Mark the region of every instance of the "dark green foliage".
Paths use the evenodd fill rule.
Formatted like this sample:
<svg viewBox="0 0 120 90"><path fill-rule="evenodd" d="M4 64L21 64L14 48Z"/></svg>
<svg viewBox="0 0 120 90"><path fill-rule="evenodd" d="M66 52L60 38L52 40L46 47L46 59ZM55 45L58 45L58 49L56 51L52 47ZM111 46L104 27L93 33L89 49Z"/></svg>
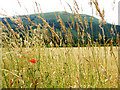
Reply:
<svg viewBox="0 0 120 90"><path fill-rule="evenodd" d="M66 32L67 31L69 27L70 28L69 24L72 25L71 15L73 17L74 23L76 25L72 26L72 30L71 28L70 31L72 35L73 41L75 42L67 42L65 38L65 34L63 30L61 30L61 26L59 22L57 20L54 14L54 13L50 12L52 13L43 13L43 19L47 21L50 26L51 26L52 28L54 23L54 28L56 32L62 32L63 39L63 43L67 46L71 45L73 46L77 46L78 44L77 29L75 20L74 15L75 14L69 13L68 12L69 21L67 17L67 16L64 11L62 12L55 12L56 15L60 14L60 16L62 20L63 21L66 28ZM117 32L115 31L114 27L115 26L108 23L104 25L102 25L102 26L104 30L106 38L105 40L109 39L107 38L112 38L113 36L114 40L114 44L115 46L116 42L117 33L120 33L120 26L116 25L116 28ZM80 24L79 19L78 22L79 24L82 28L85 28L84 17L86 17L88 21L88 25L89 24L87 29L88 30L84 29L85 31L85 38L84 36L85 42L83 43L80 36L79 38L79 42L80 46L84 45L85 46L88 42L88 38L86 33L90 33L91 37L92 36L92 32L90 20L90 16L89 15L81 14L82 20L84 27ZM93 35L93 40L96 42L97 39L99 43L104 44L103 40L98 40L99 38L99 33L103 36L102 30L100 29L99 24L99 20L97 18L93 17L92 19ZM31 28L28 26L32 26L32 29L34 29L38 27L34 25L34 26L27 20L24 18L28 18L24 15L18 17L22 20L24 28L26 29L24 30L28 29L25 27L27 26L29 30ZM34 23L38 25L39 24L41 24L41 28L40 26L41 29L44 25L43 21L39 19L37 15L33 14L31 15L29 15L30 20ZM12 29L16 31L17 33L16 26L21 33L22 31L19 25L18 25L9 18L6 18ZM116 35L112 35L111 32L111 28L112 26L115 34ZM2 23L4 23L8 28L6 21L5 23L4 18L2 18ZM53 36L50 34L52 34L48 28L49 37ZM48 46L48 42L46 39L45 42L46 46ZM24 40L23 36L21 34L21 36L23 39ZM41 16L42 18L42 14L38 14ZM79 31L82 33L82 30ZM31 33L31 31L28 32ZM30 34L29 34L30 36L32 35ZM92 42L93 44L93 41ZM59 45L59 42L58 43Z"/></svg>

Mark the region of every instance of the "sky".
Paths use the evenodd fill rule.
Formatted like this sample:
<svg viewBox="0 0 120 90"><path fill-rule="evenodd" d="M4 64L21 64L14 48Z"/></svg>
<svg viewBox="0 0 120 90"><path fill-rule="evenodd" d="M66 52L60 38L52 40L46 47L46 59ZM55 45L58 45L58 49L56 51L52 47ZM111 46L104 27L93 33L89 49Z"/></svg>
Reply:
<svg viewBox="0 0 120 90"><path fill-rule="evenodd" d="M71 12L71 11L67 3L69 3L73 9L74 5L74 0L1 0L0 5L0 13L10 16L17 15L32 14L36 12L37 13L38 13L37 8L35 2L39 3L40 6L43 13L49 12L60 11L64 11L66 9L67 12ZM99 6L101 10L104 8L105 14L105 20L110 23L115 24L117 25L118 23L118 1L120 1L120 0L102 0L98 0ZM76 2L77 2L80 9L79 13L81 14L85 14L92 15L92 9L93 11L93 16L98 17L96 18L100 19L99 15L96 15L96 10L94 4L93 4L91 8L89 4L90 0L76 0ZM1 14L0 17L2 16ZM113 2L115 1L115 3Z"/></svg>

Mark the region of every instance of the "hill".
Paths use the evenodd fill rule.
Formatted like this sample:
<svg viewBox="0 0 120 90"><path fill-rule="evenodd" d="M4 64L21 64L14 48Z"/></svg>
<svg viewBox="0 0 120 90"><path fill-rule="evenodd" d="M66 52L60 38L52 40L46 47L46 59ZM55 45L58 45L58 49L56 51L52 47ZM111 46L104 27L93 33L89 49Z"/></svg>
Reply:
<svg viewBox="0 0 120 90"><path fill-rule="evenodd" d="M74 15L75 14L69 13L68 12L66 16L66 14L63 10L62 12L58 12L52 13L54 12L39 14L42 18L43 16L43 19L47 21L52 28L54 23L54 29L58 31L59 33L61 30L61 26L59 20L58 22L59 17L58 19L58 14L59 14L63 22L64 22L66 31L67 31L69 28L72 34L74 38L75 37L77 36L77 30L76 23ZM18 16L18 18L22 20L23 25L26 29L26 26L32 26L33 29L38 28L34 25L34 27L32 24L31 22L35 23L35 24L39 25L37 24L41 24L42 27L44 25L43 21L39 18L38 17L36 14L30 14L32 15L28 15L31 21L30 23L30 21L26 19L24 19L28 17L25 15ZM118 32L119 34L120 32L120 26L116 25L116 29L115 31L114 25L112 25L108 23L107 23L103 25L102 23L102 27L103 27L106 38L110 38L112 37L116 38ZM91 20L90 18L91 16L83 14L80 14L82 22L83 22L83 26L82 27L85 31L86 34L87 32L90 33L91 37L92 36L92 32L90 20ZM94 39L98 39L99 34L100 32L102 36L102 31L99 26L99 19L98 19L94 17L92 17L92 21L93 33L93 37ZM8 22L13 30L17 31L15 26L20 26L18 25L9 18L6 18ZM88 27L86 30L85 25L85 17L87 18L88 23ZM8 26L5 20L4 19L3 17L2 19L2 23L4 23L8 28ZM113 27L113 32L114 30L115 35L111 34L111 27ZM81 24L79 20L76 21L79 23L80 27L81 25ZM65 36L65 34L62 30L62 35ZM70 24L71 26L73 28L70 28ZM82 32L82 30L79 31ZM50 30L49 33L51 33ZM15 18L14 16L13 18Z"/></svg>

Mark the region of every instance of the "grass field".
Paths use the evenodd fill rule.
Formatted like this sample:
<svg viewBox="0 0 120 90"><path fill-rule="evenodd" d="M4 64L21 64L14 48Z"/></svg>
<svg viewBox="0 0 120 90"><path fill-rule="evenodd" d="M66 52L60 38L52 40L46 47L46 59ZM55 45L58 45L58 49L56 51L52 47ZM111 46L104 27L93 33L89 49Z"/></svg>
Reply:
<svg viewBox="0 0 120 90"><path fill-rule="evenodd" d="M94 37L92 22L92 16L89 23L86 17L83 19L84 23L82 22L80 14L78 13L79 7L76 0L73 1L75 6L72 11L72 7L68 4L75 18L75 23L73 20L69 28L66 28L59 14L55 15L59 24L61 28L61 32L57 32L54 27L52 27L38 14L35 15L44 23L42 27L40 27L40 24L33 23L28 16L23 17L31 23L31 26L29 25L24 26L22 19L18 17L12 18L14 17L8 17L16 24L16 31L12 29L12 25L9 24L6 18L4 18L6 24L0 22L2 29L2 41L0 44L2 47L2 59L1 63L2 69L2 87L5 88L117 88L118 86L118 47L117 47L120 43L119 37L119 33L117 31L114 25L115 32L112 26L110 32L112 34L116 33L116 40L113 37L106 40L105 31L103 26L105 25L104 14L104 9L101 11L97 0L90 0L90 6L94 5L97 12L101 18L99 22L99 27L101 30L102 34L99 33L99 41L94 41ZM76 41L74 41L69 29L76 25L77 36L76 37ZM90 27L92 34L88 33L85 29L89 28L87 27L90 22ZM48 28L52 35L50 35L46 32ZM35 2L38 10L39 8L39 4ZM31 28L34 26L38 27L34 29ZM83 46L87 46L85 47L80 47L80 43ZM31 31L31 36L29 35L29 31ZM64 31L64 37L61 35ZM73 47L72 44L76 45L76 47ZM65 43L68 42L68 45ZM67 11L66 14L67 16Z"/></svg>
<svg viewBox="0 0 120 90"><path fill-rule="evenodd" d="M7 48L3 48L2 66L3 70L2 69L3 74L3 78L2 83L3 87L29 87L33 88L37 87L45 88L43 87L50 88L78 88L96 88L94 87L101 88L117 88L118 84L118 66L117 68L118 62L118 47L113 47L113 52L115 53L110 54L110 47L88 47L72 48L74 47L66 48L41 48L37 47L39 48L25 48L19 49L14 48L13 50L8 51ZM32 59L36 59L36 63L34 63L28 62Z"/></svg>

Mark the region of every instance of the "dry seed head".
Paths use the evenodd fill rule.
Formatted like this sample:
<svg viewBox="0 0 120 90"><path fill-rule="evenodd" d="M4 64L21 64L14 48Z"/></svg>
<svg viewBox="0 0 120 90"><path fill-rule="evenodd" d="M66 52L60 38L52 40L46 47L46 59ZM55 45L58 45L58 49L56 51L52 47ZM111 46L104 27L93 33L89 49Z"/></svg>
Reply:
<svg viewBox="0 0 120 90"><path fill-rule="evenodd" d="M18 3L21 8L21 2L20 4L19 0L17 0Z"/></svg>
<svg viewBox="0 0 120 90"><path fill-rule="evenodd" d="M84 27L81 16L79 15L81 14L78 15L79 17L78 19L82 26L83 27Z"/></svg>
<svg viewBox="0 0 120 90"><path fill-rule="evenodd" d="M103 39L102 38L101 34L99 32L99 40Z"/></svg>
<svg viewBox="0 0 120 90"><path fill-rule="evenodd" d="M101 27L101 23L99 26L101 30L102 28L103 39L105 43L105 36L103 27Z"/></svg>
<svg viewBox="0 0 120 90"><path fill-rule="evenodd" d="M71 7L69 3L67 3L69 7L72 12L73 14L74 12Z"/></svg>
<svg viewBox="0 0 120 90"><path fill-rule="evenodd" d="M20 26L24 25L23 24L22 20L20 18L14 19L11 18L12 22L13 21Z"/></svg>
<svg viewBox="0 0 120 90"><path fill-rule="evenodd" d="M91 36L88 32L87 34L89 39L91 40Z"/></svg>
<svg viewBox="0 0 120 90"><path fill-rule="evenodd" d="M6 14L0 13L1 17L2 16L8 17Z"/></svg>
<svg viewBox="0 0 120 90"><path fill-rule="evenodd" d="M119 39L119 32L117 35L117 39Z"/></svg>
<svg viewBox="0 0 120 90"><path fill-rule="evenodd" d="M104 20L104 10L103 10L102 14L98 5L98 1L97 0L93 0L94 6L95 4L96 9L98 12L103 22Z"/></svg>
<svg viewBox="0 0 120 90"><path fill-rule="evenodd" d="M83 37L85 35L84 30L80 25L80 29L82 30Z"/></svg>
<svg viewBox="0 0 120 90"><path fill-rule="evenodd" d="M72 22L73 28L74 26L74 21L72 15L71 17Z"/></svg>
<svg viewBox="0 0 120 90"><path fill-rule="evenodd" d="M88 37L88 38L91 44L91 37L89 33L87 33Z"/></svg>
<svg viewBox="0 0 120 90"><path fill-rule="evenodd" d="M90 0L89 5L90 3L90 7L92 7L92 0Z"/></svg>
<svg viewBox="0 0 120 90"><path fill-rule="evenodd" d="M67 11L65 9L66 16L67 14L67 18L69 21L69 17Z"/></svg>
<svg viewBox="0 0 120 90"><path fill-rule="evenodd" d="M114 27L116 34L117 32L116 25L114 23Z"/></svg>
<svg viewBox="0 0 120 90"><path fill-rule="evenodd" d="M79 18L79 15L77 14L73 17L75 18Z"/></svg>
<svg viewBox="0 0 120 90"><path fill-rule="evenodd" d="M26 17L28 18L22 17L28 20L33 26L36 25L36 24L31 21L28 15Z"/></svg>
<svg viewBox="0 0 120 90"><path fill-rule="evenodd" d="M86 17L85 16L84 20L86 28L87 30L88 26L88 21Z"/></svg>
<svg viewBox="0 0 120 90"><path fill-rule="evenodd" d="M68 24L70 28L71 30L72 28L72 27L68 21Z"/></svg>
<svg viewBox="0 0 120 90"><path fill-rule="evenodd" d="M118 42L118 45L119 43L120 45L119 34L118 32L116 42Z"/></svg>
<svg viewBox="0 0 120 90"><path fill-rule="evenodd" d="M113 48L113 43L112 45L113 41L113 36L111 40L110 51L110 52L112 56Z"/></svg>
<svg viewBox="0 0 120 90"><path fill-rule="evenodd" d="M1 21L0 24L2 27L3 28L7 29L8 28L4 25L6 24L3 24Z"/></svg>
<svg viewBox="0 0 120 90"><path fill-rule="evenodd" d="M11 27L6 18L4 18L5 23L6 22L9 29L10 31L11 29Z"/></svg>
<svg viewBox="0 0 120 90"><path fill-rule="evenodd" d="M52 30L54 29L49 26L51 25L48 25L47 23L42 17L38 15L38 19L39 18L46 24L47 24L48 27L51 31L52 33L53 31L54 35L56 35L58 39L60 39L58 35Z"/></svg>
<svg viewBox="0 0 120 90"><path fill-rule="evenodd" d="M102 27L103 37L104 42L105 42L105 38L104 29Z"/></svg>
<svg viewBox="0 0 120 90"><path fill-rule="evenodd" d="M111 28L111 34L115 35L112 25Z"/></svg>
<svg viewBox="0 0 120 90"><path fill-rule="evenodd" d="M38 4L35 0L35 4L37 8L37 12L39 13L39 9Z"/></svg>
<svg viewBox="0 0 120 90"><path fill-rule="evenodd" d="M102 13L104 19L105 12L103 8Z"/></svg>
<svg viewBox="0 0 120 90"><path fill-rule="evenodd" d="M18 39L20 37L19 34L18 34L15 32L14 32Z"/></svg>
<svg viewBox="0 0 120 90"><path fill-rule="evenodd" d="M107 44L110 39L109 39L105 42L105 46Z"/></svg>
<svg viewBox="0 0 120 90"><path fill-rule="evenodd" d="M67 36L67 32L66 32L64 23L63 23L59 14L58 15L60 22L61 27L65 33L66 37Z"/></svg>
<svg viewBox="0 0 120 90"><path fill-rule="evenodd" d="M76 1L77 0L74 0L74 5L78 8L76 9L80 10L78 5Z"/></svg>
<svg viewBox="0 0 120 90"><path fill-rule="evenodd" d="M74 6L74 8L76 12L77 14L78 12L78 11Z"/></svg>
<svg viewBox="0 0 120 90"><path fill-rule="evenodd" d="M113 11L115 7L115 0L113 0L112 9Z"/></svg>
<svg viewBox="0 0 120 90"><path fill-rule="evenodd" d="M58 19L56 13L54 11L54 14L56 18L57 19Z"/></svg>
<svg viewBox="0 0 120 90"><path fill-rule="evenodd" d="M78 38L79 36L79 24L78 24L76 19L76 24L77 28Z"/></svg>

